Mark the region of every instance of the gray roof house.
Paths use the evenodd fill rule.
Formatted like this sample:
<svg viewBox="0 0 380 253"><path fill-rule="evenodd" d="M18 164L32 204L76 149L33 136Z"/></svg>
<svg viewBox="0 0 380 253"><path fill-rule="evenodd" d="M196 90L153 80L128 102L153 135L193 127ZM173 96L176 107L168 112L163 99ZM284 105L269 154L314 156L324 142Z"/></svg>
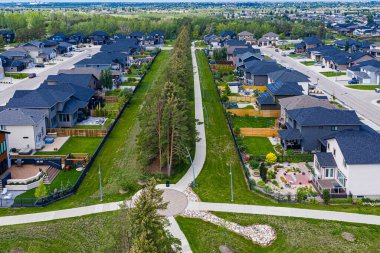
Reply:
<svg viewBox="0 0 380 253"><path fill-rule="evenodd" d="M99 52L91 57L91 58L81 60L73 65L77 68L87 67L96 68L101 70L105 70L109 69L114 70L124 70L124 68L130 65L130 62L129 55L125 53L117 52Z"/></svg>
<svg viewBox="0 0 380 253"><path fill-rule="evenodd" d="M284 123L286 129L279 131L281 142L285 150L288 148L299 149L303 152L319 151L321 148L319 139L333 133L344 130L359 130L362 123L354 111L346 110L323 108L325 107L310 107L308 108L304 108L288 110L285 116Z"/></svg>
<svg viewBox="0 0 380 253"><path fill-rule="evenodd" d="M62 83L48 84L48 82L44 82L37 90L17 90L14 95L9 101L6 106L8 108L17 108L41 110L47 114L47 119L46 126L50 128L63 127L72 127L86 115L88 108L94 107L92 99L95 94L95 90L70 83Z"/></svg>
<svg viewBox="0 0 380 253"><path fill-rule="evenodd" d="M380 134L373 131L360 130L346 130L334 133L320 139L323 146L324 152L318 153L314 155L314 176L313 183L316 189L320 192L326 189L329 190L331 195L339 197L351 195L354 198L371 198L378 199L380 196L380 185L378 181L380 174Z"/></svg>
<svg viewBox="0 0 380 253"><path fill-rule="evenodd" d="M28 148L36 150L41 149L44 145L44 139L46 135L46 128L47 112L42 110L14 108L9 108L0 112L0 125L2 129L6 129L10 133L8 137L9 145L10 149L23 149Z"/></svg>
<svg viewBox="0 0 380 253"><path fill-rule="evenodd" d="M258 61L251 65L247 66L244 70L244 80L247 85L263 86L269 83L268 80L268 74L269 74L285 68L275 63L277 62L273 61L261 60L263 61Z"/></svg>
<svg viewBox="0 0 380 253"><path fill-rule="evenodd" d="M99 79L97 78L92 74L88 73L89 74L83 73L71 73L67 74L63 73L61 73L57 75L49 75L46 79L45 83L46 82L50 85L56 84L59 83L69 83L83 87L90 88L96 90L101 88L101 85ZM82 68L78 68L79 71Z"/></svg>

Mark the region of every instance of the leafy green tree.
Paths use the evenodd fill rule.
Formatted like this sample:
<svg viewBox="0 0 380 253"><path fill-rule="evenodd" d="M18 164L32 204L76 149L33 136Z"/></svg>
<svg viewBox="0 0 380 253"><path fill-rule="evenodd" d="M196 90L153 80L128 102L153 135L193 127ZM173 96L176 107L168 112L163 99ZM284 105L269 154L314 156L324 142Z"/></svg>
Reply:
<svg viewBox="0 0 380 253"><path fill-rule="evenodd" d="M307 189L304 187L299 187L296 192L296 199L298 203L302 203L303 202L307 199Z"/></svg>
<svg viewBox="0 0 380 253"><path fill-rule="evenodd" d="M35 191L35 194L34 194L36 198L41 198L47 195L47 190L45 185L42 178L41 180L40 178L39 184Z"/></svg>

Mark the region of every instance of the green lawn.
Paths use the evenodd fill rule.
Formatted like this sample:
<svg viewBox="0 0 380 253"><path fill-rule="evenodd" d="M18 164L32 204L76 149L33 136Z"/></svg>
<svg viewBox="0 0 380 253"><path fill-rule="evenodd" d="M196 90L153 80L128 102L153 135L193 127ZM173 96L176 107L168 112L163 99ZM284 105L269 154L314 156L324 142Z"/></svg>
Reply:
<svg viewBox="0 0 380 253"><path fill-rule="evenodd" d="M296 58L300 56L304 56L304 54L299 54L295 53L297 54L289 54L288 56L292 58Z"/></svg>
<svg viewBox="0 0 380 253"><path fill-rule="evenodd" d="M275 153L274 149L272 145L267 137L249 137L245 136L247 137L242 137L242 140L244 144L245 144L247 148L246 152L249 154L256 155L265 155L271 152Z"/></svg>
<svg viewBox="0 0 380 253"><path fill-rule="evenodd" d="M66 172L64 170L59 173L51 184L46 186L49 192L53 193L55 189L60 190L63 188L67 188L70 184L72 186L74 185L81 174L81 172L80 171L76 171L76 169L72 169ZM17 196L16 199L27 198L35 198L35 189L29 190L22 194Z"/></svg>
<svg viewBox="0 0 380 253"><path fill-rule="evenodd" d="M28 213L48 211L82 206L99 203L99 186L98 165L101 164L102 177L102 181L104 196L103 202L119 201L127 199L140 189L137 187L126 194L121 194L120 190L128 182L135 183L143 176L145 171L140 163L137 159L137 154L136 145L132 145L135 141L139 131L138 116L141 109L141 105L145 99L155 79L161 72L170 55L170 51L162 51L157 57L156 61L148 72L137 91L132 98L130 104L123 113L118 123L111 133L109 138L106 142L77 192L72 196L62 200L43 208L24 208L0 209L0 215L12 215L24 213Z"/></svg>
<svg viewBox="0 0 380 253"><path fill-rule="evenodd" d="M207 60L203 52L197 51L197 59L201 84L202 96L203 104L207 112L209 124L206 128L207 152L206 160L202 171L196 180L200 187L193 188L202 201L211 202L217 202L230 203L230 188L227 186L230 184L229 163L231 162L232 166L235 203L246 204L269 205L299 208L328 210L380 215L380 207L376 207L349 205L331 205L327 206L323 205L305 204L279 204L250 191L246 183L243 173L243 169L239 161L238 155L233 142L232 137L228 128L222 105L220 103L217 91L216 91L212 75L209 69Z"/></svg>
<svg viewBox="0 0 380 253"><path fill-rule="evenodd" d="M6 78L7 77L11 77L15 79L24 79L28 77L30 75L27 73L5 73Z"/></svg>
<svg viewBox="0 0 380 253"><path fill-rule="evenodd" d="M102 125L77 125L71 128L78 129L108 129L114 120L109 118L108 118L104 124Z"/></svg>
<svg viewBox="0 0 380 253"><path fill-rule="evenodd" d="M270 128L275 126L275 122L276 118L256 117L231 117L233 124L234 127L243 128Z"/></svg>
<svg viewBox="0 0 380 253"><path fill-rule="evenodd" d="M330 77L343 76L347 74L344 72L337 72L330 71L326 72L320 72L321 74L327 77Z"/></svg>
<svg viewBox="0 0 380 253"><path fill-rule="evenodd" d="M306 66L312 66L317 62L313 61L302 61L301 63Z"/></svg>
<svg viewBox="0 0 380 253"><path fill-rule="evenodd" d="M65 155L71 153L87 153L94 154L94 153L102 140L102 138L98 137L70 137L68 141L56 152L37 152L36 155Z"/></svg>
<svg viewBox="0 0 380 253"><path fill-rule="evenodd" d="M376 88L380 88L380 85L349 85L345 86L353 89L364 90L375 90Z"/></svg>
<svg viewBox="0 0 380 253"><path fill-rule="evenodd" d="M260 252L365 252L377 252L380 246L380 242L378 239L380 235L380 226L318 220L298 218L281 217L261 215L217 213L216 213L216 215L229 221L232 221L242 225L263 224L270 225L275 229L277 238L269 247L262 247L255 244L251 241L226 229L201 220L181 217L177 217L176 219L189 242L193 253L214 252L218 252L219 245L228 245L235 252L243 253ZM344 232L348 232L354 235L357 240L354 242L348 242L340 236Z"/></svg>
<svg viewBox="0 0 380 253"><path fill-rule="evenodd" d="M122 252L122 236L121 227L122 219L119 212L109 212L107 213L51 221L1 227L2 233L0 234L1 246L0 252L28 252L61 253L74 252L78 253L97 252Z"/></svg>

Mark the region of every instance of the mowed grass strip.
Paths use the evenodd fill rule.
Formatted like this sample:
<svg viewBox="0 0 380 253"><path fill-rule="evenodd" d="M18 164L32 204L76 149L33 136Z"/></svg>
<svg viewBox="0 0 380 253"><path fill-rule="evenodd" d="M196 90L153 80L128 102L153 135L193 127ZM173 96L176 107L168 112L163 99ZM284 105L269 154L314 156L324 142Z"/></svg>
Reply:
<svg viewBox="0 0 380 253"><path fill-rule="evenodd" d="M247 149L246 153L253 155L265 155L271 152L275 153L274 149L272 145L267 137L250 137L245 136L247 137L242 137L242 140Z"/></svg>
<svg viewBox="0 0 380 253"><path fill-rule="evenodd" d="M249 190L244 178L242 167L239 160L238 155L233 142L232 136L229 130L223 108L220 102L218 94L216 90L213 78L209 68L207 59L205 55L202 51L197 51L196 53L201 85L203 105L207 111L208 119L208 125L206 129L207 152L206 161L202 170L196 181L200 186L192 189L198 194L202 201L213 202L230 202L230 185L229 164L232 164L235 203L256 203L255 198L262 200L260 203L268 201L252 194Z"/></svg>
<svg viewBox="0 0 380 253"><path fill-rule="evenodd" d="M271 128L275 126L275 122L276 118L256 117L242 116L244 117L238 117L234 116L236 117L231 117L232 121L234 127L241 128Z"/></svg>
<svg viewBox="0 0 380 253"><path fill-rule="evenodd" d="M143 169L137 158L137 153L135 141L140 128L138 120L138 116L147 95L154 81L163 69L170 56L170 51L162 51L158 56L131 100L129 105L123 113L119 121L113 130L78 190L74 195L43 208L4 208L0 209L0 216L49 211L88 205L100 203L99 181L98 168L100 163L102 175L102 182L104 195L103 202L107 202L118 201L127 199L140 189L137 188L125 194L121 194L120 190L123 185L128 182L137 182L143 174Z"/></svg>
<svg viewBox="0 0 380 253"><path fill-rule="evenodd" d="M245 238L222 227L197 219L186 218L179 216L176 219L189 242L191 248L194 253L213 252L219 252L218 250L220 245L226 245L236 252L242 253L263 252L334 252L338 249L339 252L377 252L380 246L380 242L378 238L380 234L380 226L339 222L308 219L245 214L215 213L217 216L244 226L256 224L270 225L275 229L277 237L273 244L267 247L262 247ZM356 238L356 242L349 242L340 235L344 232L351 233Z"/></svg>
<svg viewBox="0 0 380 253"><path fill-rule="evenodd" d="M365 90L369 91L367 90L372 91L370 90L374 91L376 88L380 88L380 85L347 85L346 87L359 90Z"/></svg>

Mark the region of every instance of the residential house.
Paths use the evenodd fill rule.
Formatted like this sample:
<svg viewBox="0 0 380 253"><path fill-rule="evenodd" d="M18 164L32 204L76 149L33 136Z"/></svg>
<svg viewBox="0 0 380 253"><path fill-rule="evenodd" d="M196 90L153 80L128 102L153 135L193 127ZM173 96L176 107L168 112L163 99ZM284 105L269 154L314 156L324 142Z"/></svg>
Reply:
<svg viewBox="0 0 380 253"><path fill-rule="evenodd" d="M370 45L370 47L369 54L375 57L380 57L380 42L377 42Z"/></svg>
<svg viewBox="0 0 380 253"><path fill-rule="evenodd" d="M115 52L126 53L131 55L138 51L140 51L139 41L137 39L127 38L125 39L120 39L112 43L106 45L102 45L100 51L103 52Z"/></svg>
<svg viewBox="0 0 380 253"><path fill-rule="evenodd" d="M365 198L380 199L380 184L377 182L380 175L380 134L370 131L346 130L335 133L323 138L321 142L326 151L314 155L314 177L313 182L316 188L321 192L325 189L329 190L332 196L351 196L354 198Z"/></svg>
<svg viewBox="0 0 380 253"><path fill-rule="evenodd" d="M205 35L203 40L206 45L209 45L213 47L214 48L218 48L220 45L222 41L221 38L213 34L209 34Z"/></svg>
<svg viewBox="0 0 380 253"><path fill-rule="evenodd" d="M80 44L87 43L88 41L87 36L84 35L84 34L77 32L79 33L75 33L70 36L68 41L66 41L74 45L78 45Z"/></svg>
<svg viewBox="0 0 380 253"><path fill-rule="evenodd" d="M10 167L11 165L9 154L8 135L10 133L2 129L0 131L0 175L2 175L1 182L1 185L5 185L6 179L6 175L3 175ZM5 181L4 183L2 182Z"/></svg>
<svg viewBox="0 0 380 253"><path fill-rule="evenodd" d="M359 84L380 84L380 62L376 60L370 60L368 61L360 62L354 66L347 69L347 75L348 77L357 79Z"/></svg>
<svg viewBox="0 0 380 253"><path fill-rule="evenodd" d="M334 54L329 55L331 56L325 56L323 60L324 64L335 70L344 70L361 62L366 61L373 59L373 57L367 54L365 54L361 52L357 52L349 54L346 52L341 51Z"/></svg>
<svg viewBox="0 0 380 253"><path fill-rule="evenodd" d="M148 37L148 39L152 40L155 46L156 45L160 45L164 44L165 40L165 36L164 33L158 30L153 30L155 31L150 32L147 37Z"/></svg>
<svg viewBox="0 0 380 253"><path fill-rule="evenodd" d="M25 63L20 60L13 60L6 57L0 54L0 59L2 63L2 65L4 72L19 72L25 69Z"/></svg>
<svg viewBox="0 0 380 253"><path fill-rule="evenodd" d="M268 84L268 74L285 68L279 65L274 61L270 61L264 60L262 61L256 61L252 64L247 65L245 69L244 70L244 81L247 85L262 86Z"/></svg>
<svg viewBox="0 0 380 253"><path fill-rule="evenodd" d="M124 71L125 68L130 65L130 62L129 55L125 53L115 52L99 52L91 57L91 58L84 59L74 64L75 67L78 68L86 67L95 68L102 70L107 70L107 69Z"/></svg>
<svg viewBox="0 0 380 253"><path fill-rule="evenodd" d="M235 33L233 31L227 30L222 30L224 31L220 32L220 37L222 41L233 39L237 38L236 37Z"/></svg>
<svg viewBox="0 0 380 253"><path fill-rule="evenodd" d="M73 44L66 42L59 42L58 46L57 46L56 50L58 54L65 54L71 52L73 49Z"/></svg>
<svg viewBox="0 0 380 253"><path fill-rule="evenodd" d="M8 51L14 51L23 52L27 53L29 57L33 59L34 63L42 63L53 59L57 56L56 49L54 48L49 47L45 47L45 43L41 41L30 41L32 42L24 43L17 47L9 49Z"/></svg>
<svg viewBox="0 0 380 253"><path fill-rule="evenodd" d="M310 80L308 76L298 71L290 69L284 68L283 68L276 71L268 73L268 83L282 82L283 83L296 83L302 87L304 91L305 94L308 94Z"/></svg>
<svg viewBox="0 0 380 253"><path fill-rule="evenodd" d="M260 94L256 101L257 106L261 110L280 110L279 99L295 96L299 96L303 94L303 88L299 85L297 83L275 82L276 83L271 83L267 85L267 91Z"/></svg>
<svg viewBox="0 0 380 253"><path fill-rule="evenodd" d="M248 67L248 63L255 61L259 61L263 60L263 56L259 53L245 52L246 53L238 54L236 57L235 64L234 64L237 69L244 69L247 65ZM234 60L234 59L235 58L231 59Z"/></svg>
<svg viewBox="0 0 380 253"><path fill-rule="evenodd" d="M57 75L50 75L46 78L45 82L47 82L47 84L52 85L62 83L68 83L76 85L83 87L89 88L94 90L101 89L101 87L100 80L94 75L90 73L81 73L81 68L77 68L74 73L72 72L68 74L62 73L61 73ZM88 68L84 68L82 69L88 70ZM95 71L90 71L93 72Z"/></svg>
<svg viewBox="0 0 380 253"><path fill-rule="evenodd" d="M40 87L34 90L17 90L6 105L7 108L14 108L39 110L47 114L46 127L50 128L63 127L71 127L88 116L88 111L96 106L96 101L93 97L95 94L95 90L85 87L68 83L55 83L43 82Z"/></svg>
<svg viewBox="0 0 380 253"><path fill-rule="evenodd" d="M227 49L227 59L228 61L232 61L233 59L233 53L236 48L246 48L251 47L247 45L246 46L245 41L243 41L235 39L229 39L231 40L226 40L223 44Z"/></svg>
<svg viewBox="0 0 380 253"><path fill-rule="evenodd" d="M50 40L58 42L67 42L69 40L69 36L66 35L62 33L57 33L55 34L48 39Z"/></svg>
<svg viewBox="0 0 380 253"><path fill-rule="evenodd" d="M334 41L334 46L335 46L342 50L347 51L351 53L355 52L360 51L365 53L369 51L371 42L366 41L360 42L352 39L350 38L347 39L339 40Z"/></svg>
<svg viewBox="0 0 380 253"><path fill-rule="evenodd" d="M275 33L271 32L264 34L258 41L258 45L261 46L269 46L276 45L276 44L279 40L279 35Z"/></svg>
<svg viewBox="0 0 380 253"><path fill-rule="evenodd" d="M8 137L9 145L10 149L16 149L18 150L28 148L35 150L43 149L44 143L44 139L46 136L46 123L47 113L42 110L28 109L10 108L4 110L0 112L0 127L10 133Z"/></svg>
<svg viewBox="0 0 380 253"><path fill-rule="evenodd" d="M303 152L307 152L320 151L320 139L328 135L336 132L350 129L355 130L359 130L362 125L362 123L354 111L337 109L332 109L321 107L308 107L310 108L305 108L286 110L286 113L284 123L287 129L279 131L282 146L286 151L288 148L299 149Z"/></svg>
<svg viewBox="0 0 380 253"><path fill-rule="evenodd" d="M305 53L307 49L309 49L319 47L323 45L322 41L317 38L313 37L307 37L303 39L302 42L299 43L295 45L295 52L298 53Z"/></svg>
<svg viewBox="0 0 380 253"><path fill-rule="evenodd" d="M0 30L0 34L5 42L8 44L10 44L14 42L15 37L15 33L13 31L7 30Z"/></svg>
<svg viewBox="0 0 380 253"><path fill-rule="evenodd" d="M240 59L241 55L245 54L246 53L251 53L255 55L261 59L263 58L259 49L253 48L250 46L246 46L248 47L235 48L232 54L232 61L235 66L236 66Z"/></svg>
<svg viewBox="0 0 380 253"><path fill-rule="evenodd" d="M109 37L108 33L107 33L103 31L96 31L92 33L88 36L88 37L90 41L93 45L102 45L107 44L107 41L108 43L110 37Z"/></svg>
<svg viewBox="0 0 380 253"><path fill-rule="evenodd" d="M243 31L238 34L238 39L241 40L245 41L246 43L247 44L254 45L258 42L257 41L253 34L247 31Z"/></svg>
<svg viewBox="0 0 380 253"><path fill-rule="evenodd" d="M146 34L142 32L138 31L133 31L135 32L131 32L128 36L128 38L135 39L139 41L140 43L144 41L146 37Z"/></svg>
<svg viewBox="0 0 380 253"><path fill-rule="evenodd" d="M101 70L96 68L89 68L83 67L81 68L63 69L62 69L58 71L58 75L61 74L88 74L92 75L98 80L100 80Z"/></svg>
<svg viewBox="0 0 380 253"><path fill-rule="evenodd" d="M284 98L279 99L279 104L281 108L281 124L285 123L284 119L286 118L286 112L289 110L306 108L315 107L321 107L329 109L335 109L339 108L334 104L330 103L331 102L327 99L319 98L307 95L302 95L298 96L295 96Z"/></svg>

